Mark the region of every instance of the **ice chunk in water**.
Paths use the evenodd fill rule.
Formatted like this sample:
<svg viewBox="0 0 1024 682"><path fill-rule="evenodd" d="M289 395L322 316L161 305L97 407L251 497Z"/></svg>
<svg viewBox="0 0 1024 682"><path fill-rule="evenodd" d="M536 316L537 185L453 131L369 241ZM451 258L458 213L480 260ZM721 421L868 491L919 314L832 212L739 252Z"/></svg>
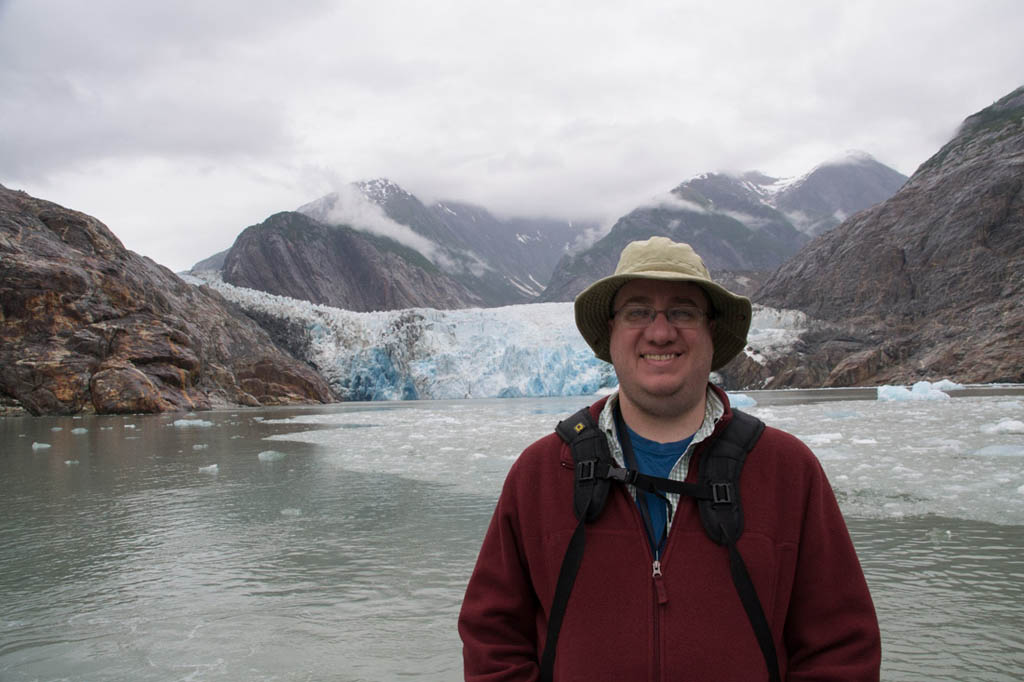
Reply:
<svg viewBox="0 0 1024 682"><path fill-rule="evenodd" d="M269 450L267 451L263 451L258 454L258 459L263 462L270 462L283 460L286 456L286 454L278 451Z"/></svg>
<svg viewBox="0 0 1024 682"><path fill-rule="evenodd" d="M988 445L976 451L972 454L983 456L1004 457L1024 457L1024 445L1006 444Z"/></svg>
<svg viewBox="0 0 1024 682"><path fill-rule="evenodd" d="M1016 420L1004 419L996 424L987 424L982 426L981 429L984 433L993 434L1011 433L1024 434L1024 422Z"/></svg>
<svg viewBox="0 0 1024 682"><path fill-rule="evenodd" d="M200 473L213 474L217 474L219 470L219 464L211 464L213 465L203 466L199 467L198 470Z"/></svg>
<svg viewBox="0 0 1024 682"><path fill-rule="evenodd" d="M212 427L214 422L198 419L180 419L173 422L173 426L181 428Z"/></svg>
<svg viewBox="0 0 1024 682"><path fill-rule="evenodd" d="M203 450L208 448L208 444L194 444L192 447L193 450Z"/></svg>
<svg viewBox="0 0 1024 682"><path fill-rule="evenodd" d="M938 389L936 384L926 381L921 381L914 384L911 390L901 386L884 385L877 388L877 399L882 401L940 400L946 400L950 399L949 395Z"/></svg>
<svg viewBox="0 0 1024 682"><path fill-rule="evenodd" d="M88 432L87 428L80 427L76 427L71 430L72 435L73 434L78 435L84 434Z"/></svg>
<svg viewBox="0 0 1024 682"><path fill-rule="evenodd" d="M32 447L34 451L47 449L51 448L51 444L37 442L33 442Z"/></svg>
<svg viewBox="0 0 1024 682"><path fill-rule="evenodd" d="M756 400L745 394L739 393L728 393L727 395L730 403L733 408L743 408L756 406L757 404Z"/></svg>

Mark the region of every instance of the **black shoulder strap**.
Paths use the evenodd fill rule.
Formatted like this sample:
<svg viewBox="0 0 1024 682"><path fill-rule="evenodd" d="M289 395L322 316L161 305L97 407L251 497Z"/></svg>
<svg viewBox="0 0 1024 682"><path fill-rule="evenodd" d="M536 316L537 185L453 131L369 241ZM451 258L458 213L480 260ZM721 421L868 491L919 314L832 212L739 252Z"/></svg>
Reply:
<svg viewBox="0 0 1024 682"><path fill-rule="evenodd" d="M718 544L725 545L738 540L743 531L743 514L739 491L739 478L747 455L760 436L764 428L763 421L738 410L733 410L732 420L719 436L709 446L701 456L699 467L699 485L710 491L710 498L697 500L702 524L709 537Z"/></svg>
<svg viewBox="0 0 1024 682"><path fill-rule="evenodd" d="M598 475L598 468L606 470L613 463L606 438L594 422L588 407L584 408L557 425L556 431L563 440L570 445L575 464L574 489L574 510L578 523L568 545L560 570L555 592L549 613L546 640L541 662L540 678L541 682L551 682L558 637L570 594L583 557L585 545L585 523L595 521L603 510L611 484L610 479Z"/></svg>
<svg viewBox="0 0 1024 682"><path fill-rule="evenodd" d="M702 524L707 534L714 542L727 548L730 561L730 572L739 597L750 622L762 653L772 682L780 680L778 661L771 630L751 578L736 544L743 532L744 518L739 489L739 479L745 460L764 430L764 422L739 410L733 410L733 416L728 426L701 456L699 467L699 484L710 490L710 496L697 500Z"/></svg>
<svg viewBox="0 0 1024 682"><path fill-rule="evenodd" d="M611 482L607 477L600 476L599 472L614 464L608 446L606 437L600 430L591 416L589 408L583 408L567 419L560 422L556 427L556 431L563 440L570 445L575 464L574 503L574 511L577 519L592 522L596 520L604 508Z"/></svg>

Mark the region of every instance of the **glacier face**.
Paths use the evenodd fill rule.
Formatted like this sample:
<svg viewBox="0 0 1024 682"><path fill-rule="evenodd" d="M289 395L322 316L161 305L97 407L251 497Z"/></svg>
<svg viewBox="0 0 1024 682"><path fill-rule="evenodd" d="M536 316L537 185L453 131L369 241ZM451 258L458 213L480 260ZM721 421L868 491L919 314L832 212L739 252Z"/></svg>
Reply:
<svg viewBox="0 0 1024 682"><path fill-rule="evenodd" d="M618 384L612 366L596 358L575 327L572 302L539 303L480 309L442 310L422 308L364 313L348 311L229 285L212 276L204 281L185 276L193 284L207 284L244 309L286 320L306 333L308 353L304 359L316 367L343 401L377 400L448 399L590 395L614 388ZM754 357L786 351L807 322L801 314L755 306L747 353Z"/></svg>

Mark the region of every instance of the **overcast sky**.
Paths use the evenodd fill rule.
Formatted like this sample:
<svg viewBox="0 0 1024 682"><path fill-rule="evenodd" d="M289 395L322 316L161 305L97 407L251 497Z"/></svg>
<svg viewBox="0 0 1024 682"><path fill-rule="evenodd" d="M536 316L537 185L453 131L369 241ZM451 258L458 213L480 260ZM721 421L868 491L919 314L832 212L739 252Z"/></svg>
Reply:
<svg viewBox="0 0 1024 682"><path fill-rule="evenodd" d="M278 211L293 209L349 181L387 176L426 202L446 198L479 203L496 213L596 219L606 223L702 171L759 170L778 177L799 175L849 149L863 150L908 176L952 136L961 121L1024 83L1024 2L1017 0L778 2L603 1L391 0L172 0L0 0L0 184L94 215L131 249L178 271L230 245L241 230Z"/></svg>

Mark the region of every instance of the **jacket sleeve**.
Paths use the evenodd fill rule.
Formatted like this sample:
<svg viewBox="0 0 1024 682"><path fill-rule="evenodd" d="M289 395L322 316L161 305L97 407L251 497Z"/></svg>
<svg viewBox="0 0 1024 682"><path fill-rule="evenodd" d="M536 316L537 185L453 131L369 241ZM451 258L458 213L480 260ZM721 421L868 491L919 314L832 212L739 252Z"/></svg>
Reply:
<svg viewBox="0 0 1024 682"><path fill-rule="evenodd" d="M820 464L814 459L809 475L808 492L797 559L796 572L784 633L788 655L788 681L793 682L825 681L860 682L878 682L880 674L881 644L876 614L866 581L845 523L830 485Z"/></svg>
<svg viewBox="0 0 1024 682"><path fill-rule="evenodd" d="M521 544L516 479L520 469L518 461L511 469L483 542L475 568L469 581L459 617L458 628L463 644L465 680L475 682L533 682L539 678L537 631L539 603L532 585Z"/></svg>

